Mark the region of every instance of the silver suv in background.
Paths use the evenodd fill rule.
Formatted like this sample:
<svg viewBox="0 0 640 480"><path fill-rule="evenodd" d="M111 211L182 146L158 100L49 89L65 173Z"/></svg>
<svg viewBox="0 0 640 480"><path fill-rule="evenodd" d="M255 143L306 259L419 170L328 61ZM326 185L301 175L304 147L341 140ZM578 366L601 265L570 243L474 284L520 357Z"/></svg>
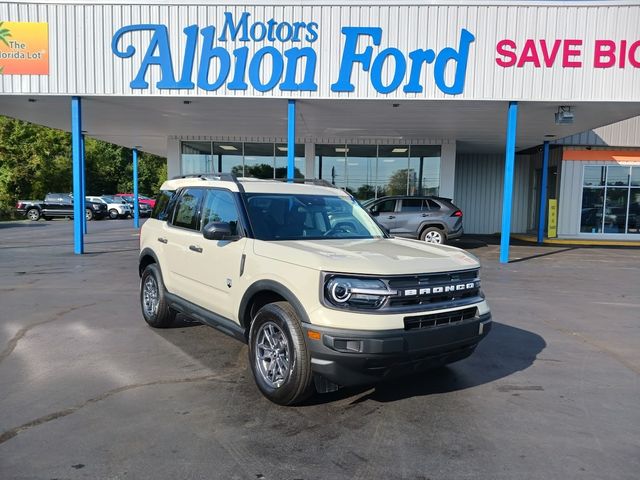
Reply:
<svg viewBox="0 0 640 480"><path fill-rule="evenodd" d="M447 198L430 196L387 196L365 202L363 205L390 234L403 237L416 238L432 243L441 244L446 241L461 237L463 233L463 212Z"/></svg>

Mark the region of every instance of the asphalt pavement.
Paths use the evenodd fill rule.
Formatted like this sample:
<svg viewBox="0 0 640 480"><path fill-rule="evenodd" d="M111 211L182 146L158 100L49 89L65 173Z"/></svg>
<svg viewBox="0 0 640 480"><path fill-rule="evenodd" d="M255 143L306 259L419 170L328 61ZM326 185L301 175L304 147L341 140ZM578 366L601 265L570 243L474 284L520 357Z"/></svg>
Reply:
<svg viewBox="0 0 640 480"><path fill-rule="evenodd" d="M511 264L498 264L498 246L485 239L468 239L460 243L483 261L482 283L493 313L494 329L470 358L445 368L371 388L350 389L315 397L301 407L278 407L262 397L252 381L245 346L211 328L183 321L177 329L153 330L142 319L138 299L138 237L130 220L90 221L85 256L72 255L72 221L0 222L0 479L244 479L248 480L345 479L506 479L638 479L640 467L640 249L513 246Z"/></svg>

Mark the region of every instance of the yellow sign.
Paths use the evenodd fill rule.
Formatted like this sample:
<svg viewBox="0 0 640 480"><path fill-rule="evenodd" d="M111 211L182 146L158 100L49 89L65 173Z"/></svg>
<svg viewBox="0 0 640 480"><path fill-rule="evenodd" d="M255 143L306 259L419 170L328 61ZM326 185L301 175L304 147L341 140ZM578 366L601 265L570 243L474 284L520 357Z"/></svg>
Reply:
<svg viewBox="0 0 640 480"><path fill-rule="evenodd" d="M0 23L0 74L9 75L49 75L49 57L48 24L41 22L14 22L6 21Z"/></svg>
<svg viewBox="0 0 640 480"><path fill-rule="evenodd" d="M548 235L547 233L548 238L553 238L557 237L557 199L549 199L548 202Z"/></svg>

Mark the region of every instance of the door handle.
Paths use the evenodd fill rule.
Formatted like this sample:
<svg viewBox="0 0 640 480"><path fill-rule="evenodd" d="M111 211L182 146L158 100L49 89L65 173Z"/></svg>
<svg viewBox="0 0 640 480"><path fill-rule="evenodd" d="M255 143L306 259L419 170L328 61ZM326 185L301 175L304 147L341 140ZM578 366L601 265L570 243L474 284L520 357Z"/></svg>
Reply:
<svg viewBox="0 0 640 480"><path fill-rule="evenodd" d="M420 215L423 217L427 217L431 214L424 213Z"/></svg>
<svg viewBox="0 0 640 480"><path fill-rule="evenodd" d="M386 218L390 219L394 219L397 218L393 215L391 215Z"/></svg>
<svg viewBox="0 0 640 480"><path fill-rule="evenodd" d="M168 241L167 239L162 237L158 237L157 240L162 243L167 245Z"/></svg>
<svg viewBox="0 0 640 480"><path fill-rule="evenodd" d="M203 250L202 247L200 247L196 245L190 245L189 248L190 250L198 253L202 253Z"/></svg>

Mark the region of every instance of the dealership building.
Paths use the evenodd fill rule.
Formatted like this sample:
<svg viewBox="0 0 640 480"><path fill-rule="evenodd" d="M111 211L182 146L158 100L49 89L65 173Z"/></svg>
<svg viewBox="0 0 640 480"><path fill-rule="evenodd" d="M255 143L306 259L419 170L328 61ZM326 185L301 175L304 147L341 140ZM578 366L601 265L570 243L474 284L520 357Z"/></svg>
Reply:
<svg viewBox="0 0 640 480"><path fill-rule="evenodd" d="M0 114L73 132L75 194L82 199L83 135L167 157L169 176L223 172L266 178L318 178L347 189L360 200L388 195L438 195L450 198L464 211L465 232L480 234L502 233L501 260L507 262L510 233L528 233L570 239L640 241L640 4L636 1L393 1L297 1L267 0L236 3L188 0L123 2L25 1L0 2ZM82 229L76 226L76 252L82 252Z"/></svg>

